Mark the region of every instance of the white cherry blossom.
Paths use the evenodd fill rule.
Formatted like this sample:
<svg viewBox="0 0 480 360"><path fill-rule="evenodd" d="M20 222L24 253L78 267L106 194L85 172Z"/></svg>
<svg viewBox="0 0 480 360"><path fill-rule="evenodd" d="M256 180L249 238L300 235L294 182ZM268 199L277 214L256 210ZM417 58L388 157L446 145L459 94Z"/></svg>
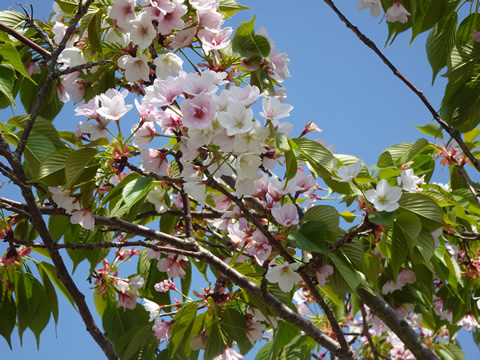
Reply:
<svg viewBox="0 0 480 360"><path fill-rule="evenodd" d="M285 292L289 292L294 286L297 283L302 279L300 275L295 271L300 267L300 263L282 263L284 264L277 265L269 269L265 277L269 282L274 283L278 283L281 290Z"/></svg>
<svg viewBox="0 0 480 360"><path fill-rule="evenodd" d="M157 78L161 79L165 79L169 76L177 76L182 69L183 61L179 56L173 53L167 53L159 56L153 62L156 67L155 71Z"/></svg>
<svg viewBox="0 0 480 360"><path fill-rule="evenodd" d="M147 55L141 54L136 57L133 57L129 54L121 56L118 60L118 64L120 68L125 69L125 77L127 81L131 82L135 82L139 80L149 81L150 68L149 68Z"/></svg>
<svg viewBox="0 0 480 360"><path fill-rule="evenodd" d="M391 212L399 208L398 202L402 195L402 189L398 187L394 186L390 187L385 179L381 179L377 185L376 189L371 189L366 191L365 194L367 200L373 204L376 210L380 211L384 211Z"/></svg>

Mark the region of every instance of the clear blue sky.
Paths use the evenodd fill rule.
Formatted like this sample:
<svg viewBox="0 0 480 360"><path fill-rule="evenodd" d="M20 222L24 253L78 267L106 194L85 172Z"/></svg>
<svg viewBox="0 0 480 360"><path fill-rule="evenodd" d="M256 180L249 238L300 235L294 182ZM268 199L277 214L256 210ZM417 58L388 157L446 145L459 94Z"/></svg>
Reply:
<svg viewBox="0 0 480 360"><path fill-rule="evenodd" d="M369 165L375 164L380 153L387 147L396 143L414 141L422 135L413 125L424 125L432 120L431 115L414 94L402 84L382 62L345 27L322 1L252 0L242 0L242 4L252 7L252 10L240 12L228 24L233 27L241 21L248 21L256 14L256 27L265 26L280 52L288 52L291 62L289 67L292 77L283 83L288 89L287 102L295 107L287 120L295 124L294 134L299 134L308 120L314 122L325 131L320 135L327 145L334 144L338 153L351 154L359 157ZM86 331L84 324L68 303L62 301L57 332L51 323L41 336L40 352L37 352L33 335L27 330L24 336L24 345L21 349L14 335L14 352L10 351L5 341L0 338L0 353L3 360L42 359L103 359L102 353ZM432 104L437 108L440 103L445 80L438 78L435 86L431 87L431 72L424 49L425 35L419 37L409 47L410 33L398 37L394 44L382 50L407 78L423 91ZM385 42L387 31L385 24L370 16L368 11L357 12L356 1L339 1L337 5L345 15L382 49ZM88 299L92 299L92 293L86 280L89 268L84 264L77 269L75 277ZM28 0L33 4L36 16L46 19L51 8L52 0ZM469 334L462 333L460 341L469 359L477 359L480 352L471 341ZM79 120L71 112L62 117L62 121L75 123ZM437 170L438 181L446 181L446 171ZM15 0L2 0L2 9L8 7ZM69 130L76 125L68 124Z"/></svg>

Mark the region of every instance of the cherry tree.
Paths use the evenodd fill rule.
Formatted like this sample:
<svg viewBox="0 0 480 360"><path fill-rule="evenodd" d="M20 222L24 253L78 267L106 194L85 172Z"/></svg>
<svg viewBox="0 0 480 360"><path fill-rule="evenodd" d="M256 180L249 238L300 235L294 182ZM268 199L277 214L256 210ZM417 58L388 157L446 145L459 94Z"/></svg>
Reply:
<svg viewBox="0 0 480 360"><path fill-rule="evenodd" d="M239 359L256 351L256 359L305 359L316 358L361 359L465 359L455 337L462 327L471 332L478 343L479 313L480 236L477 228L480 212L480 185L471 180L480 170L478 155L480 36L476 1L360 0L356 7L386 21L388 41L410 29L413 41L420 33L429 31L425 49L435 78L444 67L448 81L440 110L436 110L428 100L330 0L323 2L425 105L434 121L418 129L424 134L416 142L395 144L382 151L376 164L367 164L354 155L339 155L313 138L319 127L312 122L297 130L287 121L293 108L281 83L289 77L289 56L277 48L265 29L255 25L255 18L232 29L224 21L246 8L234 0L55 0L48 24L33 18L30 9L0 11L0 107L24 106L25 113L1 122L0 146L2 186L20 194L21 200L5 191L0 198L3 255L0 259L0 333L9 346L15 327L20 338L28 327L38 341L49 320L58 321L58 296L64 296L78 312L91 336L109 359ZM71 274L85 259L91 265L87 276L93 285L90 295L81 293ZM66 102L75 103L76 131L70 131L54 120ZM434 168L448 166L450 181L446 184L435 183ZM326 205L322 198L333 192L342 199L338 206ZM124 276L124 263L136 260L136 272ZM84 296L94 297L95 309L89 307ZM93 310L102 318L101 326L94 321ZM139 119L128 124L126 113ZM69 257L74 269L65 266L65 257ZM204 278L204 285L191 279Z"/></svg>

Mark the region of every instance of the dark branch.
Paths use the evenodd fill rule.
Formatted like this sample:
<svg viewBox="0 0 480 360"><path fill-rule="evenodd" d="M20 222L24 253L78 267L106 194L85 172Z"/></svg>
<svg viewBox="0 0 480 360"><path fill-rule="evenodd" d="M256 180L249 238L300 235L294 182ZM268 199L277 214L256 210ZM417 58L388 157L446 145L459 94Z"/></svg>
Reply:
<svg viewBox="0 0 480 360"><path fill-rule="evenodd" d="M4 31L5 32L14 37L24 44L40 54L46 59L49 60L51 57L51 53L40 46L31 40L27 38L15 30L6 25L2 23L0 23L0 30Z"/></svg>

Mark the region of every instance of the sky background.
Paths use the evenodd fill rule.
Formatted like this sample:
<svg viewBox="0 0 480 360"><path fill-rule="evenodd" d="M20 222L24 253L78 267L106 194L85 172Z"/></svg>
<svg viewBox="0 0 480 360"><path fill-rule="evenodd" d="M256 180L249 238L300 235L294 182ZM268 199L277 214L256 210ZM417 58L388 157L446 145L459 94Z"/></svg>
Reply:
<svg viewBox="0 0 480 360"><path fill-rule="evenodd" d="M414 126L422 126L432 121L430 113L414 94L394 76L375 54L356 38L354 34L341 23L331 9L319 0L300 1L274 0L242 0L242 4L253 8L239 13L225 25L233 27L256 16L256 30L264 25L280 52L288 52L291 61L289 69L292 76L282 84L288 89L286 103L293 105L294 109L286 120L294 124L293 136L298 136L307 121L314 121L324 132L317 136L323 138L326 145L335 144L336 153L356 155L369 166L375 164L382 150L393 144L403 142L412 142L423 136ZM384 48L387 35L386 24L379 18L370 17L368 10L357 12L356 1L337 1L341 11L372 40L409 80L424 93L434 107L438 109L446 82L439 76L432 88L431 83L432 73L426 57L425 48L426 34L422 34L410 45L410 32L400 35L393 44ZM0 338L0 358L7 360L44 359L103 359L103 353L86 331L84 324L69 303L60 298L60 318L56 329L51 322L41 335L40 351L37 351L33 335L28 329L23 336L23 347L19 347L18 336L13 334L13 352L9 349L5 340ZM88 266L84 262L76 269L75 278L95 312L92 302L92 293L87 282ZM74 129L79 119L73 116L72 106L67 106L54 123L59 129ZM465 330L460 336L460 342L469 360L479 358L480 352ZM46 20L51 10L52 0L30 0L37 18ZM432 180L448 182L448 171L438 168ZM15 0L2 0L1 10L13 4ZM0 113L5 120L12 115L7 109ZM0 253L5 250L4 244L0 244ZM251 353L246 359L254 358Z"/></svg>

